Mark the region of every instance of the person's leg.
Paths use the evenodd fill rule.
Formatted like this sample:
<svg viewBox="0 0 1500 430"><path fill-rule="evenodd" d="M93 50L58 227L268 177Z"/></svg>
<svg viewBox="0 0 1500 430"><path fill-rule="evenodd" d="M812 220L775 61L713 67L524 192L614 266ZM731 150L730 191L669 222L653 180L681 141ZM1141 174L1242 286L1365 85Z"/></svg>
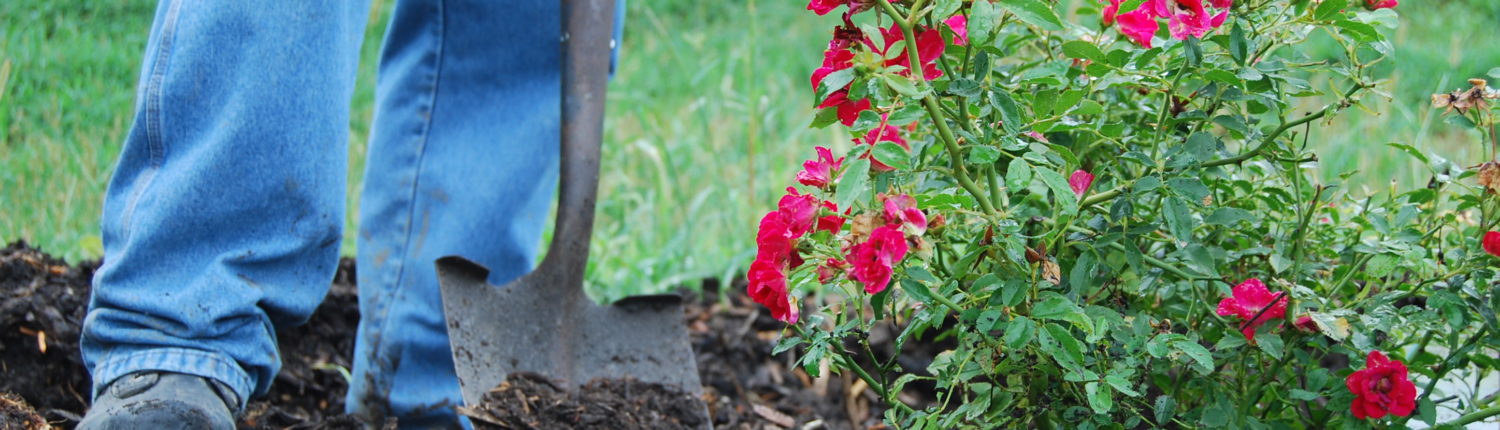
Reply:
<svg viewBox="0 0 1500 430"><path fill-rule="evenodd" d="M94 378L93 396L122 376L141 371L164 371L210 378L232 388L241 408L252 395L266 392L280 366L274 328L304 322L327 292L337 261L345 202L348 113L368 2L162 1L159 5L143 61L135 115L106 196L102 221L104 263L95 276L93 293L81 340L84 360Z"/></svg>
<svg viewBox="0 0 1500 430"><path fill-rule="evenodd" d="M428 427L457 425L454 408L461 400L450 353L433 261L444 255L460 255L490 267L492 283L503 284L533 267L556 184L560 116L560 10L556 0L505 2L454 0L402 0L397 2L383 48L374 125L360 209L358 271L362 317L354 360L354 379L347 398L350 411L374 419L395 415L403 426Z"/></svg>

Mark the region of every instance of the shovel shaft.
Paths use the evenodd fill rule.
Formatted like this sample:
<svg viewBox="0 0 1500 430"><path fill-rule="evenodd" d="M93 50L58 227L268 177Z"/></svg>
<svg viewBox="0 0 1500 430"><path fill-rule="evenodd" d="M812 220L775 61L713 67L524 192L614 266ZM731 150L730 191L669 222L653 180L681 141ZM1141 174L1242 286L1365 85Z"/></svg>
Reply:
<svg viewBox="0 0 1500 430"><path fill-rule="evenodd" d="M572 289L566 295L574 296L582 294L582 278L586 264L597 196L604 111L615 0L562 0L561 5L564 32L562 36L563 56L561 118L561 163L559 200L553 238L545 257L537 270L546 272L561 281L557 287Z"/></svg>

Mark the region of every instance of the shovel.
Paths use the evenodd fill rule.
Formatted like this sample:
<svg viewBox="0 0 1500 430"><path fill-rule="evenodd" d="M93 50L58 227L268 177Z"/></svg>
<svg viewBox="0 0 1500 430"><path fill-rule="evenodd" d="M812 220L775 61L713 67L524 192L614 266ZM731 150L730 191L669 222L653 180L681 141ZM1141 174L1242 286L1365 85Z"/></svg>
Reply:
<svg viewBox="0 0 1500 430"><path fill-rule="evenodd" d="M562 381L563 386L577 386L596 378L627 378L674 387L696 396L702 392L683 317L682 298L675 295L632 296L608 305L598 305L585 295L582 287L597 194L602 126L614 6L614 0L563 0L563 76L562 81L561 180L554 236L543 261L534 271L500 288L487 283L488 269L455 255L439 259L436 264L451 347L464 402L471 407L479 404L483 395L513 372L530 372Z"/></svg>

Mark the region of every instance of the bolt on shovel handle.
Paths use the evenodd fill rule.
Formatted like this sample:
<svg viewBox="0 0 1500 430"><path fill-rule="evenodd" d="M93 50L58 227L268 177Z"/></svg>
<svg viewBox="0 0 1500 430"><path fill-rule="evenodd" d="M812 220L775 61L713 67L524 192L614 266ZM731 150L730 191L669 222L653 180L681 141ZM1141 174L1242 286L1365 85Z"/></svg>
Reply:
<svg viewBox="0 0 1500 430"><path fill-rule="evenodd" d="M552 241L538 271L546 271L562 282L558 287L569 288L581 293L583 275L587 261L598 187L603 120L614 12L614 0L561 0L563 32L562 37L561 161L559 200Z"/></svg>

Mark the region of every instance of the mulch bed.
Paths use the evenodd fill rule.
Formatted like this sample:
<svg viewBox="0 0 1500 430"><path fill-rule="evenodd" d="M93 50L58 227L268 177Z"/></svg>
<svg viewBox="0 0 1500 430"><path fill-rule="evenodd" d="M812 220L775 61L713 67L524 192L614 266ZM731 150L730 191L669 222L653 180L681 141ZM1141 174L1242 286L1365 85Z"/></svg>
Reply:
<svg viewBox="0 0 1500 430"><path fill-rule="evenodd" d="M601 423L595 428L702 428L686 410L706 404L715 429L843 429L879 427L882 410L873 393L849 375L826 375L814 379L795 364L795 351L776 356L770 353L784 326L743 295L743 284L721 289L717 282L708 280L686 306L684 320L690 330L703 389L702 399L684 399L679 391L630 380L594 381L584 387L559 387L544 378L521 374L496 389L497 399L469 412L501 424L501 428L588 428L587 423ZM11 403L21 412L28 403L53 427L71 429L86 410L90 383L77 344L97 260L70 265L18 241L0 250L0 393L15 393L21 401L8 403L0 396L0 429L31 427L13 425ZM307 324L278 333L284 364L267 397L254 399L240 419L241 429L357 429L361 423L343 412L347 383L344 374L350 367L358 313L353 260L344 259L326 299ZM924 368L932 355L900 358L906 368ZM931 399L922 386L902 395L918 404Z"/></svg>

